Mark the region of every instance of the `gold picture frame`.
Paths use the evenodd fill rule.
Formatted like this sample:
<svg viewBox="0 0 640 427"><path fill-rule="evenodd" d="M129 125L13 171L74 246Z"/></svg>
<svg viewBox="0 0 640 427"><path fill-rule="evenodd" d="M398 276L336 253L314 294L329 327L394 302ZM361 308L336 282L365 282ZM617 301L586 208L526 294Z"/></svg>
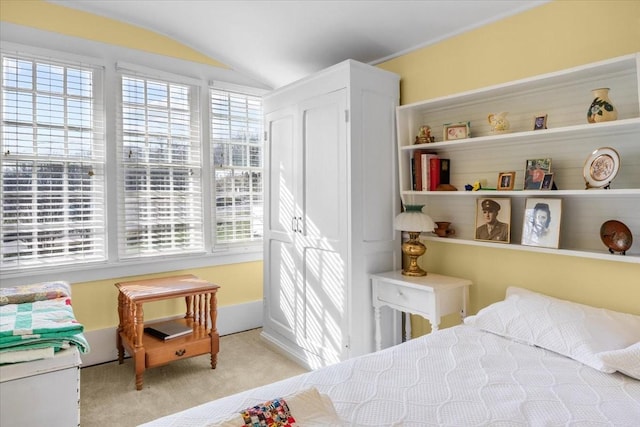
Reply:
<svg viewBox="0 0 640 427"><path fill-rule="evenodd" d="M509 190L513 190L514 186L516 171L512 171L510 172L503 172L499 173L497 185L497 190L504 191Z"/></svg>
<svg viewBox="0 0 640 427"><path fill-rule="evenodd" d="M547 114L543 114L543 115L536 116L534 119L533 126L533 130L542 130L547 129Z"/></svg>
<svg viewBox="0 0 640 427"><path fill-rule="evenodd" d="M456 140L470 138L470 122L459 122L457 123L451 123L443 125L443 141Z"/></svg>

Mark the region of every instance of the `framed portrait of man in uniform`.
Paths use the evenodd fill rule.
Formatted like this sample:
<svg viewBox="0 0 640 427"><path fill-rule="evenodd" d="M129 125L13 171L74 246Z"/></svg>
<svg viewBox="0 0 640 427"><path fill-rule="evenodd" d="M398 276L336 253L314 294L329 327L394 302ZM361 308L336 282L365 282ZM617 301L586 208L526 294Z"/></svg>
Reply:
<svg viewBox="0 0 640 427"><path fill-rule="evenodd" d="M510 243L511 202L510 198L477 198L475 240L496 242L501 243Z"/></svg>

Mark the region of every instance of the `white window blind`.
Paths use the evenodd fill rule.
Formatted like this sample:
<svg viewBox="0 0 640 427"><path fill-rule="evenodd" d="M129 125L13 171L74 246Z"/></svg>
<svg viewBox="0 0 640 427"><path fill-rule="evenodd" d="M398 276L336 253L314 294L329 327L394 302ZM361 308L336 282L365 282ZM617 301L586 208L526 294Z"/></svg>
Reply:
<svg viewBox="0 0 640 427"><path fill-rule="evenodd" d="M215 202L213 206L216 223L214 241L218 245L253 242L261 240L263 232L263 114L261 97L215 89L211 89L211 141L213 157Z"/></svg>
<svg viewBox="0 0 640 427"><path fill-rule="evenodd" d="M202 217L201 168L198 89L192 86L138 76L133 73L121 76L121 94L118 147L120 163L119 180L119 254L121 258L136 258L167 254L180 254L204 250Z"/></svg>
<svg viewBox="0 0 640 427"><path fill-rule="evenodd" d="M0 266L4 271L19 270L50 265L60 265L104 260L106 256L104 205L104 120L102 96L102 69L85 64L67 63L15 53L2 53L2 131L0 167L1 171L0 197L2 208L0 212L1 248Z"/></svg>

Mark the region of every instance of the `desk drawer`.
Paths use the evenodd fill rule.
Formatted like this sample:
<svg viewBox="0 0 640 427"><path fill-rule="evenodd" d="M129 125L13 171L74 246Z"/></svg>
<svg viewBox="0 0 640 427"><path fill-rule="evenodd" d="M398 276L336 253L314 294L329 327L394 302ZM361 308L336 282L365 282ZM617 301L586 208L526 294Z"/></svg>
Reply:
<svg viewBox="0 0 640 427"><path fill-rule="evenodd" d="M385 283L378 283L377 288L377 294L378 300L403 311L413 311L433 315L431 311L435 305L435 297L432 292Z"/></svg>
<svg viewBox="0 0 640 427"><path fill-rule="evenodd" d="M210 338L205 338L197 340L184 341L183 339L177 338L178 341L174 343L170 340L163 343L163 345L150 349L146 349L145 360L145 364L147 368L162 365L173 361L208 353L211 353L211 343Z"/></svg>

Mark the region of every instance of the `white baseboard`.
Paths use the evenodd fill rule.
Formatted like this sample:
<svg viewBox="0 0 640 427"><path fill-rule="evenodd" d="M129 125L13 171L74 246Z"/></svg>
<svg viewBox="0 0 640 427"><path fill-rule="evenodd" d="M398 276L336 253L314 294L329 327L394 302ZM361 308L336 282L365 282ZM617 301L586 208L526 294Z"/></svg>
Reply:
<svg viewBox="0 0 640 427"><path fill-rule="evenodd" d="M218 307L217 324L218 331L221 336L257 328L262 327L263 321L263 304L262 300L259 300L231 306ZM116 337L117 326L108 328L84 332L85 337L89 343L91 350L88 354L81 354L82 363L84 367L117 360Z"/></svg>

